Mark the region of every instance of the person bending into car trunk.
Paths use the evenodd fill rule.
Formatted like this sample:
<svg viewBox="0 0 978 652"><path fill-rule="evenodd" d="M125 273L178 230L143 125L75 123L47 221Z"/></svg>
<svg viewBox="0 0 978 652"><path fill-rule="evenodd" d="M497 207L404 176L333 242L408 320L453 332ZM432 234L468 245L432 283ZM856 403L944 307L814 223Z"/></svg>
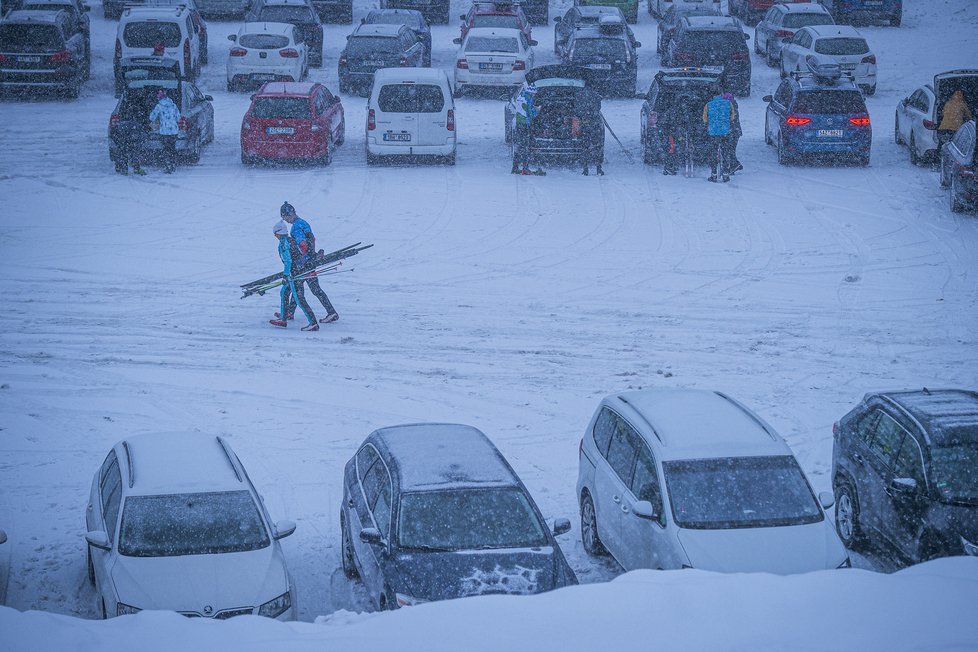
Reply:
<svg viewBox="0 0 978 652"><path fill-rule="evenodd" d="M293 206L286 201L282 206L280 212L282 220L291 225L290 235L296 246L299 273L313 269L316 265L314 261L317 253L315 236L309 224L297 215ZM322 289L316 276L313 272L309 277L297 280L297 285L305 284L316 297L327 311L327 315L318 321L323 324L337 321L339 317L328 297ZM289 289L285 288L287 294L285 319L293 319L296 306L294 298ZM281 318L280 313L276 313L276 318Z"/></svg>
<svg viewBox="0 0 978 652"><path fill-rule="evenodd" d="M166 90L160 89L157 94L157 102L149 117L150 122L158 122L160 139L163 147L163 164L165 173L172 173L175 169L176 153L175 149L177 137L179 130L178 122L179 116L179 111L175 103L168 96Z"/></svg>
<svg viewBox="0 0 978 652"><path fill-rule="evenodd" d="M297 249L293 240L289 235L289 227L286 222L280 220L273 228L273 233L278 240L278 252L284 266L283 271L283 281L280 299L280 311L278 317L269 321L270 324L277 327L284 328L288 326L287 313L288 292L294 295L309 323L300 330L307 331L314 331L319 330L319 325L305 298L302 283L296 283L292 277L300 272L296 259Z"/></svg>

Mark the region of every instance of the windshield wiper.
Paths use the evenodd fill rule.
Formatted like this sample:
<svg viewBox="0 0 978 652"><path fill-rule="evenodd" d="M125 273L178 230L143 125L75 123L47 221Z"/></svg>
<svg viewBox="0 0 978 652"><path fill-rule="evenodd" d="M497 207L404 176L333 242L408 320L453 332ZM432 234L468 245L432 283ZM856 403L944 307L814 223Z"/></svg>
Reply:
<svg viewBox="0 0 978 652"><path fill-rule="evenodd" d="M454 549L442 547L426 545L415 545L410 547L412 550L416 550L428 552L450 552L454 551Z"/></svg>

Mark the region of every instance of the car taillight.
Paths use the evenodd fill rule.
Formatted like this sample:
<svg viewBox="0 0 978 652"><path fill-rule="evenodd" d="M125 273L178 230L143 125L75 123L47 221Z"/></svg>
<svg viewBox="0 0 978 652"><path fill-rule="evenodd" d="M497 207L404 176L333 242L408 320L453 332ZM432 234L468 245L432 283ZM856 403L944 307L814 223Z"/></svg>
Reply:
<svg viewBox="0 0 978 652"><path fill-rule="evenodd" d="M121 41L117 38L115 45L115 50L114 57L116 64L121 60L122 52L122 46Z"/></svg>
<svg viewBox="0 0 978 652"><path fill-rule="evenodd" d="M870 64L875 65L877 62L875 55L872 54L865 57L861 60L861 63L866 64Z"/></svg>
<svg viewBox="0 0 978 652"><path fill-rule="evenodd" d="M119 122L120 122L120 118L118 114L113 113L110 117L109 128L111 129L118 126Z"/></svg>
<svg viewBox="0 0 978 652"><path fill-rule="evenodd" d="M649 111L647 118L647 128L654 128L657 123L657 111Z"/></svg>
<svg viewBox="0 0 978 652"><path fill-rule="evenodd" d="M341 66L346 66L348 65L347 58L346 56L340 56L338 60L338 65Z"/></svg>
<svg viewBox="0 0 978 652"><path fill-rule="evenodd" d="M785 121L785 124L791 126L800 126L808 124L811 122L811 118L799 116L788 116Z"/></svg>
<svg viewBox="0 0 978 652"><path fill-rule="evenodd" d="M858 117L853 117L849 119L850 123L856 126L870 126L870 118L867 116L860 116Z"/></svg>
<svg viewBox="0 0 978 652"><path fill-rule="evenodd" d="M178 121L178 128L182 131L186 131L189 129L190 125L189 119L185 116L181 115Z"/></svg>
<svg viewBox="0 0 978 652"><path fill-rule="evenodd" d="M790 30L777 30L775 33L775 37L780 38L790 38L794 36L794 32Z"/></svg>
<svg viewBox="0 0 978 652"><path fill-rule="evenodd" d="M569 118L571 130L571 135L573 138L577 138L581 136L581 123L580 118L576 117L571 117Z"/></svg>
<svg viewBox="0 0 978 652"><path fill-rule="evenodd" d="M375 113L374 109L369 109L367 119L367 130L376 130L376 120Z"/></svg>
<svg viewBox="0 0 978 652"><path fill-rule="evenodd" d="M525 61L520 60L516 60L513 65L512 70L515 71L522 71L526 69Z"/></svg>
<svg viewBox="0 0 978 652"><path fill-rule="evenodd" d="M246 48L237 47L233 47L229 53L231 57L241 57L246 56L247 52Z"/></svg>
<svg viewBox="0 0 978 652"><path fill-rule="evenodd" d="M456 68L461 69L467 69L469 68L467 60L465 58L461 58L457 60Z"/></svg>
<svg viewBox="0 0 978 652"><path fill-rule="evenodd" d="M0 54L0 62L4 62L7 61L7 56L2 54Z"/></svg>
<svg viewBox="0 0 978 652"><path fill-rule="evenodd" d="M693 61L693 54L689 52L677 52L673 54L674 61L682 61L689 62Z"/></svg>
<svg viewBox="0 0 978 652"><path fill-rule="evenodd" d="M978 175L974 169L968 168L961 166L958 171L960 177L964 177L971 178L976 178Z"/></svg>
<svg viewBox="0 0 978 652"><path fill-rule="evenodd" d="M745 50L741 52L736 52L731 55L731 59L737 61L745 61L749 60L749 52Z"/></svg>
<svg viewBox="0 0 978 652"><path fill-rule="evenodd" d="M837 421L833 423L832 430L833 435L837 435L839 430L839 424Z"/></svg>
<svg viewBox="0 0 978 652"><path fill-rule="evenodd" d="M408 60L406 56L401 56L400 58L399 65L402 67L407 67L410 65Z"/></svg>
<svg viewBox="0 0 978 652"><path fill-rule="evenodd" d="M447 131L455 131L455 115L453 109L449 109L447 116Z"/></svg>
<svg viewBox="0 0 978 652"><path fill-rule="evenodd" d="M298 58L299 55L297 50L291 48L287 48L279 51L280 56L283 58Z"/></svg>
<svg viewBox="0 0 978 652"><path fill-rule="evenodd" d="M930 120L926 119L922 120L922 125L925 129L932 130L936 129L936 123Z"/></svg>
<svg viewBox="0 0 978 652"><path fill-rule="evenodd" d="M184 41L183 53L184 61L184 74L189 75L191 68L191 54L189 38Z"/></svg>
<svg viewBox="0 0 978 652"><path fill-rule="evenodd" d="M63 50L49 56L49 61L52 63L62 63L67 62L71 60L71 53L67 50Z"/></svg>

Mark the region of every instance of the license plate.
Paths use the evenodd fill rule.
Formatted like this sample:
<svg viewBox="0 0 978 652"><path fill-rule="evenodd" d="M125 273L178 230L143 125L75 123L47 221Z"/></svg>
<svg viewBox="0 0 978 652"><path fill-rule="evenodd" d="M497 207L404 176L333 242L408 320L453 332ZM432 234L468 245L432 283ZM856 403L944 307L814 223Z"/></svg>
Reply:
<svg viewBox="0 0 978 652"><path fill-rule="evenodd" d="M596 64L587 64L585 67L589 69L598 70L611 70L612 66L611 64L604 64L598 63Z"/></svg>
<svg viewBox="0 0 978 652"><path fill-rule="evenodd" d="M17 60L24 63L39 63L42 57L38 56L20 56Z"/></svg>
<svg viewBox="0 0 978 652"><path fill-rule="evenodd" d="M820 129L816 132L818 137L839 137L843 136L843 130L839 129Z"/></svg>
<svg viewBox="0 0 978 652"><path fill-rule="evenodd" d="M479 63L479 70L483 71L496 72L502 72L502 63Z"/></svg>
<svg viewBox="0 0 978 652"><path fill-rule="evenodd" d="M257 81L271 81L275 79L275 75L271 74L252 74L252 78Z"/></svg>
<svg viewBox="0 0 978 652"><path fill-rule="evenodd" d="M390 142L409 142L411 139L411 134L407 133L398 133L386 132L384 135L384 140Z"/></svg>
<svg viewBox="0 0 978 652"><path fill-rule="evenodd" d="M270 135L283 134L294 134L294 127L267 127L266 133Z"/></svg>
<svg viewBox="0 0 978 652"><path fill-rule="evenodd" d="M370 61L365 61L364 60L363 65L370 67L382 67L385 65L383 61L378 61L372 60Z"/></svg>

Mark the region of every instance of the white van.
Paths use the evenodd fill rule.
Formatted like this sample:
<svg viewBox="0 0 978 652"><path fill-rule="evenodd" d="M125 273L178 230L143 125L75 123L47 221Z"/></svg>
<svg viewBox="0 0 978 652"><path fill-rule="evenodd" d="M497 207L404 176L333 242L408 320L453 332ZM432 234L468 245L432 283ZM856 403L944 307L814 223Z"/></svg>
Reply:
<svg viewBox="0 0 978 652"><path fill-rule="evenodd" d="M376 71L367 107L366 138L367 164L377 164L382 156L437 156L454 166L456 158L456 136L455 107L450 83L446 72L440 69L422 68L384 68Z"/></svg>

